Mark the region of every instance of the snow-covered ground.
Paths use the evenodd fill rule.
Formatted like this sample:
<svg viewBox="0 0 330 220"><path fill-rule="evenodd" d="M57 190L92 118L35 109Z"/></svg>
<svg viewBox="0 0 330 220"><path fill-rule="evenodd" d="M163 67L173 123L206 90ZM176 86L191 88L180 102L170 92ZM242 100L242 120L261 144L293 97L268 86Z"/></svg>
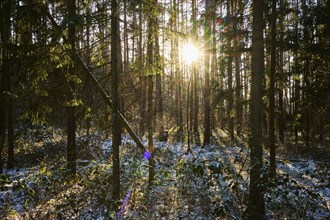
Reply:
<svg viewBox="0 0 330 220"><path fill-rule="evenodd" d="M123 136L121 149L122 187L123 200L120 213L111 212L111 162L112 143L111 139L91 140L87 136L79 139L82 143L88 141L91 148L96 146L98 152L94 159L78 161L78 175L76 181L68 181L65 177L65 162L55 161L35 167L15 170L5 170L5 174L0 178L0 219L7 219L46 218L51 219L65 218L84 219L107 219L113 217L128 219L243 219L247 203L248 194L249 150L241 146L232 146L210 145L203 148L199 146L191 146L189 152L186 144L180 143L171 144L155 141L154 157L156 174L154 184L150 189L148 185L148 162L143 158L143 154L129 137ZM277 177L270 182L265 182L265 196L267 215L267 219L330 219L330 181L329 164L319 163L312 160L301 161L279 159L277 163ZM267 162L264 169L267 175Z"/></svg>

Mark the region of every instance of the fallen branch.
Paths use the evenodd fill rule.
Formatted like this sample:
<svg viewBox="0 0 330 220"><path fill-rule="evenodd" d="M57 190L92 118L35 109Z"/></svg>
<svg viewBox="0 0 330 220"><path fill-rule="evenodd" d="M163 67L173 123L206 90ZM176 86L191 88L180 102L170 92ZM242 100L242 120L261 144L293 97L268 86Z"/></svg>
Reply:
<svg viewBox="0 0 330 220"><path fill-rule="evenodd" d="M101 85L100 85L95 76L89 68L82 60L80 56L76 53L75 52L74 57L71 57L71 59L75 60L77 64L81 66L84 71L89 77L93 82L102 97L106 102L109 107L112 108L112 101L111 99ZM119 114L119 118L123 126L137 145L143 152L147 150L130 126L127 121L118 109L117 111L118 116ZM60 30L59 26L49 12L47 8L45 8L48 19L50 20L52 24L56 29ZM63 42L67 42L67 40L63 33L62 36ZM68 55L72 56L71 54Z"/></svg>

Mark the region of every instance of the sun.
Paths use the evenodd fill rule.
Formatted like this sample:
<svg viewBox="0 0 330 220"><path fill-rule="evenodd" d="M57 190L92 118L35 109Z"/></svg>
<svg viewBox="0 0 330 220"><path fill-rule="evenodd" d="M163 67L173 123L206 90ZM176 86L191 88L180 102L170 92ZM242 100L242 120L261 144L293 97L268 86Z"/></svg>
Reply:
<svg viewBox="0 0 330 220"><path fill-rule="evenodd" d="M190 64L195 61L199 58L199 51L197 47L191 43L187 43L183 45L182 50L182 56L185 62L188 62L186 63Z"/></svg>

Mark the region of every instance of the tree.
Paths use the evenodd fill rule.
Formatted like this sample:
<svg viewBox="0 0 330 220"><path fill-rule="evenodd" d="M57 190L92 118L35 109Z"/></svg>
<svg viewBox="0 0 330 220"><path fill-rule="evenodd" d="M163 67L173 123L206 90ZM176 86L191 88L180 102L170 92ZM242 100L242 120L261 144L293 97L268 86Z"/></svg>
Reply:
<svg viewBox="0 0 330 220"><path fill-rule="evenodd" d="M277 1L273 0L272 3L272 7L271 28L271 43L272 41L271 48L271 67L269 81L269 120L268 125L269 127L268 132L269 132L268 136L269 140L270 156L270 174L273 178L274 177L276 173L276 162L275 155L276 157L275 146L275 84L276 62L276 19L277 21L276 5Z"/></svg>
<svg viewBox="0 0 330 220"><path fill-rule="evenodd" d="M171 85L175 84L175 101L176 109L175 114L177 130L176 139L178 141L182 141L183 139L183 112L182 105L179 104L183 101L182 89L182 85L181 74L179 66L179 36L175 33L179 31L179 24L178 20L179 10L179 6L177 0L173 0L172 6L171 21L171 30L173 34L173 38L171 40L171 60L172 58L171 67L171 71L173 76L174 74L175 82L171 83Z"/></svg>
<svg viewBox="0 0 330 220"><path fill-rule="evenodd" d="M157 119L156 117L158 131L158 135L159 139L164 139L164 132L165 130L164 125L163 106L162 84L162 75L161 68L162 70L161 62L160 51L159 38L158 33L157 34L156 32L155 41L155 58L156 78L156 111ZM157 32L158 32L158 28L157 27ZM157 21L156 24L158 23Z"/></svg>
<svg viewBox="0 0 330 220"><path fill-rule="evenodd" d="M205 95L204 106L204 135L203 146L210 143L211 132L210 115L210 110L211 112L210 105L210 65L211 43L211 34L210 32L212 27L211 26L211 2L210 0L206 0L205 3L205 17L204 36L205 52L204 56L205 56L204 60L205 78L205 82L204 91Z"/></svg>
<svg viewBox="0 0 330 220"><path fill-rule="evenodd" d="M236 82L235 91L235 110L236 115L235 119L236 123L235 122L236 130L236 134L240 136L242 129L242 113L243 111L242 104L241 89L242 91L241 80L241 45L242 45L240 41L242 33L242 30L239 28L242 26L243 18L243 4L241 0L235 2L234 7L236 12L237 10L237 16L234 20L234 25L233 29L235 37L234 37L235 59L235 84Z"/></svg>
<svg viewBox="0 0 330 220"><path fill-rule="evenodd" d="M193 122L191 122L193 126L193 130L195 142L197 144L201 143L200 142L199 132L198 128L199 122L199 106L198 85L198 78L197 61L196 61L192 63L193 67L193 71L192 88L191 87L192 95L192 102L193 104L191 105L192 111L191 111ZM198 34L197 29L198 31L197 18L197 11L196 0L192 0L192 18L193 28L192 33L194 41L197 42L198 40Z"/></svg>
<svg viewBox="0 0 330 220"><path fill-rule="evenodd" d="M263 14L264 0L253 0L252 7L253 22L252 23L252 68L251 72L252 76L251 94L250 101L250 137L249 146L251 150L250 157L250 179L249 194L248 215L249 219L265 219L265 212L263 190L261 183L262 183L262 175L261 175L263 164L262 151L263 153L262 144L263 143L262 136L263 104L262 98L263 90L264 66L264 52L263 31L264 21Z"/></svg>
<svg viewBox="0 0 330 220"><path fill-rule="evenodd" d="M156 39L158 38L158 30L156 26L157 24L156 22L158 14L157 7L157 0L152 0L147 3L148 14L147 18L148 22L147 51L147 68L148 90L148 119L147 124L148 122L148 150L152 155L149 161L149 187L153 183L154 177L154 168L153 153L154 149L153 142L153 107L152 109L153 103L154 77L155 73L159 71L157 62L158 58L159 46L157 47L156 43L157 43ZM154 51L154 45L157 48Z"/></svg>
<svg viewBox="0 0 330 220"><path fill-rule="evenodd" d="M119 16L119 5L118 0L112 0L111 3L111 78L111 85L112 103L113 101L112 110L112 138L113 146L112 144L113 152L113 198L115 202L118 202L120 198L120 191L121 187L120 178L120 165L119 148L121 137L121 127L120 129L121 124L119 118L118 112L119 108L119 96L118 91L119 75L121 71L120 64L121 61L120 58L121 57L119 53L121 53L120 46Z"/></svg>
<svg viewBox="0 0 330 220"><path fill-rule="evenodd" d="M233 32L228 31L227 34L227 49L227 74L228 80L227 82L228 86L228 90L227 94L228 98L228 111L227 109L228 124L229 134L232 141L234 138L234 124L233 105L233 87L232 82L233 78L232 73L232 64L233 60L232 49L232 42L231 44ZM231 14L232 7L231 4L232 2L229 0L227 0L227 17L230 19L232 15ZM228 24L228 29L230 30L232 26L232 24Z"/></svg>
<svg viewBox="0 0 330 220"><path fill-rule="evenodd" d="M6 132L6 123L8 115L6 112L8 112L8 103L10 98L8 88L10 82L9 51L10 26L10 21L11 1L7 1L1 5L0 12L1 12L0 19L0 28L2 48L2 66L0 74L0 173L4 172L3 171L3 167L4 163L2 155L3 154Z"/></svg>
<svg viewBox="0 0 330 220"><path fill-rule="evenodd" d="M72 175L76 175L76 144L75 140L76 126L76 114L75 91L75 86L73 78L74 78L76 69L75 66L75 59L73 59L71 65L68 70L68 75L66 76L68 83L68 90L67 94L68 98L67 109L67 160L69 173ZM75 56L76 32L75 22L76 10L76 4L75 0L67 0L68 20L68 42L71 47L70 53L72 58L76 57Z"/></svg>

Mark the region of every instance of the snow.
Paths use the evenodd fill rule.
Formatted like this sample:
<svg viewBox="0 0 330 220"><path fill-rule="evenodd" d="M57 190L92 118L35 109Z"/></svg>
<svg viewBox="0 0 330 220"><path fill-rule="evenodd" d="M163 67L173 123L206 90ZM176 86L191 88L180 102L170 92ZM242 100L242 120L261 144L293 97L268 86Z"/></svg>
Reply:
<svg viewBox="0 0 330 220"><path fill-rule="evenodd" d="M148 186L148 161L143 160L143 154L136 146L133 140L127 136L123 136L121 150L122 181L123 199L126 209L121 213L121 217L127 219L220 219L243 219L248 194L249 150L242 146L227 146L209 145L204 147L191 145L188 153L185 143L170 143L154 141L155 149L154 153L156 176L154 185L149 191ZM108 212L109 208L104 204L111 199L111 185L108 181L112 174L112 166L108 159L112 151L112 140L108 138L101 140L99 136L82 136L76 140L84 142L92 142L100 147L103 158L99 160L78 160L78 175L81 179L76 183L65 182L63 171L64 163L58 162L45 168L41 166L20 169L4 170L10 181L1 187L0 194L0 218L4 218L3 213L7 215L12 210L16 210L16 219L23 219L28 215L27 210L32 213L45 209L43 212L53 217L62 213L64 217L79 219L93 219L104 220L117 213ZM267 215L267 219L298 218L323 219L330 219L330 194L329 181L330 177L329 168L312 160L303 161L278 159L277 168L278 176L273 183L269 183L265 196ZM131 192L130 198L124 198L126 192ZM43 202L44 206L32 202ZM79 207L71 207L72 203Z"/></svg>

